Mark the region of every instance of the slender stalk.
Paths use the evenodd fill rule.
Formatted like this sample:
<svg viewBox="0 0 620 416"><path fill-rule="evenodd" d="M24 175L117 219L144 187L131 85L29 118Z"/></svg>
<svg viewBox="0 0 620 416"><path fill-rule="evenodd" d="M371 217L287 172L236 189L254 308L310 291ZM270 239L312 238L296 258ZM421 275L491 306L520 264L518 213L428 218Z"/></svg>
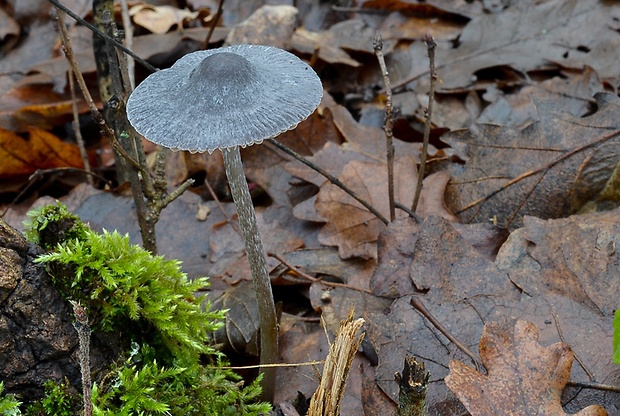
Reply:
<svg viewBox="0 0 620 416"><path fill-rule="evenodd" d="M434 59L436 44L430 34L427 34L425 38L429 58L430 76L429 102L426 112L423 142L423 146L418 177L414 199L411 210L415 212L417 208L421 193L425 171L430 133L432 112L434 99L436 79L435 58Z"/></svg>
<svg viewBox="0 0 620 416"><path fill-rule="evenodd" d="M386 114L383 128L386 136L386 156L387 166L388 192L390 215L390 220L394 222L395 218L394 175L394 156L393 133L393 119L392 90L390 84L390 80L382 49L383 49L383 43L381 35L377 31L374 41L374 51L379 63L386 91Z"/></svg>
<svg viewBox="0 0 620 416"><path fill-rule="evenodd" d="M207 35L202 45L202 49L208 49L208 46L213 33L223 12L223 5L225 0L219 0L217 10L215 14L212 19L212 23L210 27Z"/></svg>
<svg viewBox="0 0 620 416"><path fill-rule="evenodd" d="M74 314L76 320L73 324L78 334L79 350L79 361L82 378L83 404L84 405L83 416L91 416L93 411L92 398L92 386L90 370L90 341L91 329L89 325L88 318L85 308L79 303L74 301L70 301L72 305Z"/></svg>
<svg viewBox="0 0 620 416"><path fill-rule="evenodd" d="M90 175L91 169L90 164L82 135L80 130L79 113L76 94L74 76L71 66L69 66L68 73L68 77L72 102L72 107L73 119L72 126L76 140L83 162L85 171L89 173L87 176L87 180L90 186L94 185L93 177ZM62 18L62 14L58 13L58 25L64 25Z"/></svg>
<svg viewBox="0 0 620 416"><path fill-rule="evenodd" d="M256 218L242 164L239 146L222 150L225 168L233 200L235 204L249 262L256 294L258 306L260 334L260 364L275 364L278 357L278 334L275 307L270 281L267 270L265 253L257 225ZM261 367L263 378L261 383L263 400L273 402L275 390L276 368L270 367Z"/></svg>

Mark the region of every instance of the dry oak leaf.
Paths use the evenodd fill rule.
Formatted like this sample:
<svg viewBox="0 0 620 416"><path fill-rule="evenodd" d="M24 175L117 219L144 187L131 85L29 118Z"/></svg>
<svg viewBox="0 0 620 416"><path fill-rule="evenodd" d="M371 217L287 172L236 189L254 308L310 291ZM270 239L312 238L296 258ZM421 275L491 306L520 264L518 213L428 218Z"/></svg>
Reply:
<svg viewBox="0 0 620 416"><path fill-rule="evenodd" d="M324 245L338 246L341 258L345 259L353 257L372 258L377 258L377 238L385 226L377 217L339 188L330 183L325 183L321 188L316 201L315 206L319 215L328 221L319 234L319 241ZM384 163L351 161L343 169L339 179L357 193L359 197L367 201L376 209L385 216L389 216L389 209L386 170ZM417 177L415 163L411 157L404 157L396 160L394 168L394 178L395 200L406 206L411 206L413 199ZM396 211L397 217L407 216L403 211Z"/></svg>
<svg viewBox="0 0 620 416"><path fill-rule="evenodd" d="M485 325L479 346L480 357L489 374L485 375L456 360L450 362L450 373L445 380L447 386L459 399L473 416L482 415L539 415L554 416L567 415L561 406L561 395L570 375L573 358L573 352L566 343L559 342L544 348L538 342L538 331L535 325L519 319L512 330L494 322ZM575 414L581 416L606 416L607 412L599 405L591 405Z"/></svg>
<svg viewBox="0 0 620 416"><path fill-rule="evenodd" d="M592 67L602 79L615 77L617 73L617 60L608 51L617 50L620 45L620 38L613 28L619 12L615 4L593 0L552 0L543 2L529 0L512 3L504 12L492 14L486 13L471 20L460 35L458 47L438 48L436 55L438 77L442 80L442 88L448 90L471 86L481 70L501 66L507 66L521 72L526 72L556 64L561 67L581 68L586 64Z"/></svg>
<svg viewBox="0 0 620 416"><path fill-rule="evenodd" d="M23 175L30 175L38 169L46 169L62 167L73 167L82 168L83 164L79 150L76 146L62 141L51 133L35 128L28 128L29 139L27 140L8 130L0 129L0 178Z"/></svg>
<svg viewBox="0 0 620 416"><path fill-rule="evenodd" d="M448 143L466 163L465 169L456 166L452 168L453 178L446 188L446 204L465 222L486 222L494 218L497 224L506 228L516 228L522 225L522 215L529 215L544 219L563 217L578 211L604 189L620 160L620 124L617 120L620 114L620 98L610 93L597 93L595 97L598 107L596 112L586 117L578 118L567 114L557 113L541 103L537 104L539 121L521 129L491 125L472 125L469 129L450 132L442 137L442 141Z"/></svg>

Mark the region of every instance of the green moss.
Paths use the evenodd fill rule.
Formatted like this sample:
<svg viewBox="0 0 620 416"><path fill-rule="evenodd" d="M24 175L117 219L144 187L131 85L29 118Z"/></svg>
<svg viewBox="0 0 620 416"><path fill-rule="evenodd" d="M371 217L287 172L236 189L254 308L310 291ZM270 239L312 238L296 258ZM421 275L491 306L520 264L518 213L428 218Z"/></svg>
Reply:
<svg viewBox="0 0 620 416"><path fill-rule="evenodd" d="M65 299L78 301L87 308L90 323L95 331L121 331L129 336L133 346L120 365L111 366L110 370L93 388L94 415L156 415L160 414L183 415L222 415L227 414L250 415L269 411L270 405L255 402L261 390L256 382L244 388L238 375L231 371L220 368L226 364L224 356L210 345L210 333L221 326L224 316L224 311L211 311L209 303L195 292L208 286L206 277L190 281L180 269L180 262L153 255L138 246L130 244L129 238L116 232L97 233L91 230L63 206L59 204L31 213L26 235L34 242L46 242L47 253L36 260L46 265L56 287ZM50 237L44 235L51 230L61 230L52 246ZM206 366L205 362L215 364Z"/></svg>
<svg viewBox="0 0 620 416"><path fill-rule="evenodd" d="M28 416L45 416L49 415L62 416L74 416L76 407L80 404L79 398L72 394L68 383L59 384L52 381L45 382L45 397L40 401L29 406L25 414Z"/></svg>
<svg viewBox="0 0 620 416"><path fill-rule="evenodd" d="M4 384L0 381L0 414L8 416L19 415L21 414L19 407L22 404L12 395L4 395L3 392L4 388Z"/></svg>

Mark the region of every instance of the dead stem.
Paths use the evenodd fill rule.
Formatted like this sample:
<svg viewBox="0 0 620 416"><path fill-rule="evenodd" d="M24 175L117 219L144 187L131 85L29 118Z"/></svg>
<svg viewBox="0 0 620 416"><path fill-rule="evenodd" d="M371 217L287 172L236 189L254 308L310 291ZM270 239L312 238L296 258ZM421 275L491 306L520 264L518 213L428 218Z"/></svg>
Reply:
<svg viewBox="0 0 620 416"><path fill-rule="evenodd" d="M390 216L390 221L395 221L394 184L394 156L393 133L393 117L392 90L390 84L389 74L386 66L383 51L383 43L380 32L377 32L373 43L374 51L379 63L385 86L386 96L386 101L385 120L383 128L386 136L386 152L388 184L388 192Z"/></svg>
<svg viewBox="0 0 620 416"><path fill-rule="evenodd" d="M425 112L425 123L423 141L423 146L418 177L414 199L412 206L412 211L415 212L419 202L420 197L425 173L426 163L428 152L428 147L430 135L432 112L434 99L436 79L437 79L435 65L435 53L436 43L429 33L425 37L429 59L430 77L429 100L427 108Z"/></svg>

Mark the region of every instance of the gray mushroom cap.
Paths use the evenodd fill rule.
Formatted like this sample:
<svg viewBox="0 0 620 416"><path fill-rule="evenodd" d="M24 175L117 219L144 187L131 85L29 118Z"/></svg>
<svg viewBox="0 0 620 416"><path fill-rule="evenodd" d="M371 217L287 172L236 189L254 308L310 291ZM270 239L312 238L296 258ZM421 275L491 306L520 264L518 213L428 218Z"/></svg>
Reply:
<svg viewBox="0 0 620 416"><path fill-rule="evenodd" d="M134 90L127 102L127 117L135 130L154 143L176 150L187 150L193 153L240 146L244 147L276 136L295 127L312 113L321 101L323 90L320 79L311 67L289 52L277 48L257 45L236 45L227 47L190 53L179 60L170 68L151 74Z"/></svg>

